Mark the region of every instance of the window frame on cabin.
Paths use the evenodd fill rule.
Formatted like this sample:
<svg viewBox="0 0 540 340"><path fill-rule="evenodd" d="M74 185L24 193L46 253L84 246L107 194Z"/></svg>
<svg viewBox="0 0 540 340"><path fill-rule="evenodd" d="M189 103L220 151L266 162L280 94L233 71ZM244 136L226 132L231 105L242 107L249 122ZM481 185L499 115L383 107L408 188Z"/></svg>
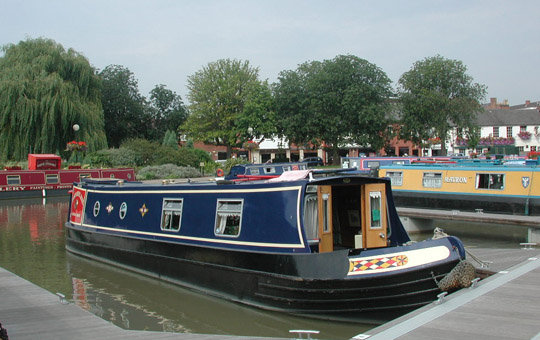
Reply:
<svg viewBox="0 0 540 340"><path fill-rule="evenodd" d="M268 174L275 174L276 172L276 168L274 167L264 167L263 170L265 175Z"/></svg>
<svg viewBox="0 0 540 340"><path fill-rule="evenodd" d="M254 168L250 169L250 175L260 175L260 169L258 168Z"/></svg>
<svg viewBox="0 0 540 340"><path fill-rule="evenodd" d="M425 172L423 173L422 182L422 186L425 188L441 188L443 183L442 172ZM429 186L425 184L430 183ZM431 177L433 178L428 178Z"/></svg>
<svg viewBox="0 0 540 340"><path fill-rule="evenodd" d="M57 174L46 174L46 184L58 184L59 182L59 175ZM54 180L51 180L52 179Z"/></svg>
<svg viewBox="0 0 540 340"><path fill-rule="evenodd" d="M480 190L505 190L505 185L506 177L504 173L476 173L475 180L475 189ZM492 179L496 178L496 180Z"/></svg>
<svg viewBox="0 0 540 340"><path fill-rule="evenodd" d="M181 228L184 198L168 198L164 197L162 203L162 209L160 223L160 230L168 232L179 232ZM169 206L167 205L174 203L178 204ZM168 218L168 221L165 219Z"/></svg>
<svg viewBox="0 0 540 340"><path fill-rule="evenodd" d="M386 177L390 178L392 187L393 186L402 186L403 184L403 171L387 171L386 173Z"/></svg>
<svg viewBox="0 0 540 340"><path fill-rule="evenodd" d="M242 225L244 199L232 199L218 198L216 202L216 210L214 230L214 235L219 237L238 238L240 234ZM233 206L237 206L237 208L233 210ZM234 223L234 225L230 225L229 222ZM237 219L233 217L236 215Z"/></svg>
<svg viewBox="0 0 540 340"><path fill-rule="evenodd" d="M8 186L15 185L21 185L21 176L19 175L6 175L6 182Z"/></svg>

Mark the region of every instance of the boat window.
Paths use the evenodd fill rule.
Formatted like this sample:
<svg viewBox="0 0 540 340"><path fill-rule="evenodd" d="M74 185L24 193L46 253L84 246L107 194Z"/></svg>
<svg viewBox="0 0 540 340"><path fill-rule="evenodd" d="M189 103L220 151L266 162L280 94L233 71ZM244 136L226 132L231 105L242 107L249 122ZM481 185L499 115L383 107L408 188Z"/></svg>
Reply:
<svg viewBox="0 0 540 340"><path fill-rule="evenodd" d="M55 184L59 183L59 179L58 174L47 174L46 177L46 183L49 184Z"/></svg>
<svg viewBox="0 0 540 340"><path fill-rule="evenodd" d="M306 164L299 164L298 166L300 170L306 170L307 168Z"/></svg>
<svg viewBox="0 0 540 340"><path fill-rule="evenodd" d="M10 185L20 185L21 183L21 179L19 175L7 175L7 184Z"/></svg>
<svg viewBox="0 0 540 340"><path fill-rule="evenodd" d="M119 210L119 215L120 219L124 219L127 213L127 203L125 202L123 202Z"/></svg>
<svg viewBox="0 0 540 340"><path fill-rule="evenodd" d="M400 171L389 171L385 174L390 178L391 182L391 185L394 186L402 186L403 182L403 173Z"/></svg>
<svg viewBox="0 0 540 340"><path fill-rule="evenodd" d="M369 202L370 208L370 212L371 222L370 227L373 229L377 229L382 228L381 213L382 206L382 202L381 198L382 196L380 191L374 191L369 193L370 198Z"/></svg>
<svg viewBox="0 0 540 340"><path fill-rule="evenodd" d="M215 228L214 233L218 236L236 237L240 234L242 216L243 200L232 200L218 199L217 204L216 213Z"/></svg>
<svg viewBox="0 0 540 340"><path fill-rule="evenodd" d="M254 168L250 169L250 174L253 175L259 175L260 173L259 169L257 168Z"/></svg>
<svg viewBox="0 0 540 340"><path fill-rule="evenodd" d="M380 167L380 162L378 161L368 161L367 164L367 168L371 169L375 169Z"/></svg>
<svg viewBox="0 0 540 340"><path fill-rule="evenodd" d="M94 217L97 217L100 211L100 202L98 201L96 201L94 205L93 213Z"/></svg>
<svg viewBox="0 0 540 340"><path fill-rule="evenodd" d="M264 170L265 174L271 174L276 173L276 171L275 167L265 167Z"/></svg>
<svg viewBox="0 0 540 340"><path fill-rule="evenodd" d="M290 171L291 171L291 166L283 166L283 172Z"/></svg>
<svg viewBox="0 0 540 340"><path fill-rule="evenodd" d="M183 204L183 199L171 199L163 198L163 204L161 222L161 229L165 231L177 231L180 229Z"/></svg>
<svg viewBox="0 0 540 340"><path fill-rule="evenodd" d="M423 174L423 187L430 188L441 188L442 186L442 173L433 173L429 172Z"/></svg>
<svg viewBox="0 0 540 340"><path fill-rule="evenodd" d="M392 161L392 164L395 165L404 165L405 163L405 161L403 160L399 160L395 161Z"/></svg>
<svg viewBox="0 0 540 340"><path fill-rule="evenodd" d="M318 202L316 194L308 194L305 199L304 208L304 227L308 241L313 241L318 240Z"/></svg>
<svg viewBox="0 0 540 340"><path fill-rule="evenodd" d="M484 173L480 173L476 175L476 188L479 189L504 190L504 174L494 174Z"/></svg>

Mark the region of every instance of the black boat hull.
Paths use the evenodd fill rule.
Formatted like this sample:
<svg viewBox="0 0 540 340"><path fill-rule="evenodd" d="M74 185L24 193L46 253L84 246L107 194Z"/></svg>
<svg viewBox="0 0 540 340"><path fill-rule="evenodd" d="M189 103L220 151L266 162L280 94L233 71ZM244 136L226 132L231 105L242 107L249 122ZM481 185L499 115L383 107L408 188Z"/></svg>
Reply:
<svg viewBox="0 0 540 340"><path fill-rule="evenodd" d="M275 254L238 251L163 242L141 238L121 236L95 232L72 226L68 223L66 227L66 248L70 252L135 271L214 296L264 309L327 319L352 320L380 323L397 317L433 301L440 292L436 283L449 273L459 261L457 255L453 261L443 261L439 265L421 266L412 270L361 278L342 278L347 269L347 250L323 254Z"/></svg>

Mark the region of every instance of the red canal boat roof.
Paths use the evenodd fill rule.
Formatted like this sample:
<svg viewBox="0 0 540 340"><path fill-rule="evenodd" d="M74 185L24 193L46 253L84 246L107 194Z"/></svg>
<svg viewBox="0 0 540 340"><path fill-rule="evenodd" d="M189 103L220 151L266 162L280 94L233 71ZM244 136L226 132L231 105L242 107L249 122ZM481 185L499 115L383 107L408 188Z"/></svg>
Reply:
<svg viewBox="0 0 540 340"><path fill-rule="evenodd" d="M28 154L28 170L42 170L61 169L61 157L57 155L53 154Z"/></svg>

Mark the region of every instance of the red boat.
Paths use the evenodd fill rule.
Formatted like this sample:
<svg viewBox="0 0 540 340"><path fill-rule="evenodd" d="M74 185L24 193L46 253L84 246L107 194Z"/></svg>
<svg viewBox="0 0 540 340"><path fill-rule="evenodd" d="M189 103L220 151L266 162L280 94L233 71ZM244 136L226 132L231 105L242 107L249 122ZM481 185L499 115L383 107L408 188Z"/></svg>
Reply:
<svg viewBox="0 0 540 340"><path fill-rule="evenodd" d="M111 178L122 179L126 181L136 181L134 169L130 168L90 169L83 169L79 166L71 166L67 169L62 169L61 164L61 157L53 154L28 154L28 171L19 167L6 167L2 172L0 169L0 199L46 197L68 195L68 191L72 189L74 182L79 182L81 178L89 177L94 178Z"/></svg>

